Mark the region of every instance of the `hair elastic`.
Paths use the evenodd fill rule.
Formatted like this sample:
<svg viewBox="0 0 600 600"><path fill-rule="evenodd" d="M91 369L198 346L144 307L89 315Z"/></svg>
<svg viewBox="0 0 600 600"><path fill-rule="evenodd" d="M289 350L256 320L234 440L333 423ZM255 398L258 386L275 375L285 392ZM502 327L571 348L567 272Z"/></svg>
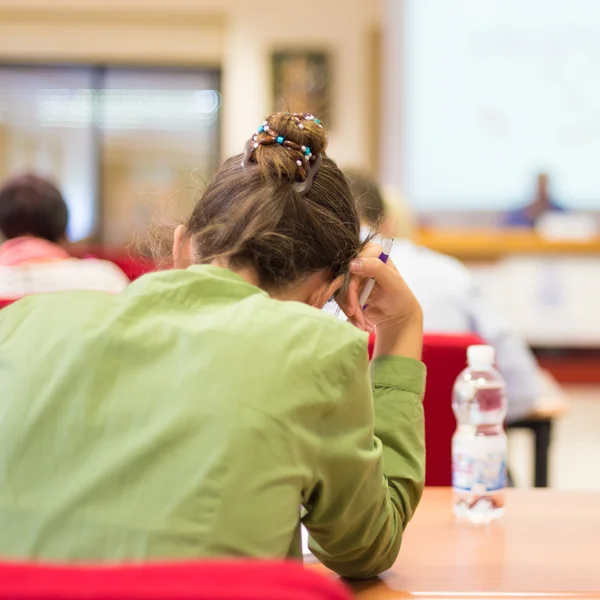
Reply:
<svg viewBox="0 0 600 600"><path fill-rule="evenodd" d="M252 162L252 157L256 150L261 145L271 145L275 144L283 146L300 154L302 158L298 158L295 162L299 168L298 173L302 179L293 183L295 190L301 194L306 194L311 189L312 185L313 179L321 164L322 160L321 155L314 155L309 147L286 139L282 136L269 125L266 119L259 127L257 131L246 143L244 149L244 155L241 164L243 168L247 168ZM304 127L301 121L306 120L312 121L320 127L323 127L319 120L309 113L289 115L301 129ZM262 134L264 137L259 140L258 136Z"/></svg>
<svg viewBox="0 0 600 600"><path fill-rule="evenodd" d="M296 182L293 185L295 190L302 195L306 194L311 189L314 177L316 173L319 169L321 165L322 159L322 155L318 154L308 170L307 176L304 181Z"/></svg>
<svg viewBox="0 0 600 600"><path fill-rule="evenodd" d="M320 120L310 113L297 113L290 115L295 122L299 129L304 129L304 125L301 121L312 121L318 126L319 126L322 130L323 126Z"/></svg>

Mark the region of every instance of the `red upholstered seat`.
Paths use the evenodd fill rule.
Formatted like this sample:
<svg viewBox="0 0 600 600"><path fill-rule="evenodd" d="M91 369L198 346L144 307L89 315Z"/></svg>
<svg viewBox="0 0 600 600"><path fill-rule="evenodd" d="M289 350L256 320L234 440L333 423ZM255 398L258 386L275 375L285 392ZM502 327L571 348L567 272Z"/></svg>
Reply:
<svg viewBox="0 0 600 600"><path fill-rule="evenodd" d="M226 600L350 600L350 594L340 582L304 568L299 562L241 561L213 561L186 563L104 566L58 566L29 563L0 563L0 600Z"/></svg>
<svg viewBox="0 0 600 600"><path fill-rule="evenodd" d="M455 379L466 366L466 352L468 346L485 343L475 334L430 334L424 334L423 361L427 367L427 384L424 402L426 435L426 486L451 486L451 439L456 427L456 423L451 405L452 390ZM369 356L372 356L374 339L372 335L369 341Z"/></svg>
<svg viewBox="0 0 600 600"><path fill-rule="evenodd" d="M126 256L115 256L107 260L110 260L120 268L131 281L133 281L138 278L147 273L157 270L156 265L148 259L142 257Z"/></svg>
<svg viewBox="0 0 600 600"><path fill-rule="evenodd" d="M73 247L70 251L72 255L78 258L96 258L111 261L119 267L131 281L149 272L157 270L157 265L151 259L134 254L125 248L110 248L98 246L92 247Z"/></svg>

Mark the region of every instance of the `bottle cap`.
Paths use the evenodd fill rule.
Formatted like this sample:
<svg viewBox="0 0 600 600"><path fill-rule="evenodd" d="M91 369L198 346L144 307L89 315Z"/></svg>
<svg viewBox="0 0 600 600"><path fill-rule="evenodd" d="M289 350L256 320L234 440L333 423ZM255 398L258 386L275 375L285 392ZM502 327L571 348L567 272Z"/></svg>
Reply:
<svg viewBox="0 0 600 600"><path fill-rule="evenodd" d="M495 348L489 345L472 345L467 348L467 359L469 367L492 367L495 362Z"/></svg>

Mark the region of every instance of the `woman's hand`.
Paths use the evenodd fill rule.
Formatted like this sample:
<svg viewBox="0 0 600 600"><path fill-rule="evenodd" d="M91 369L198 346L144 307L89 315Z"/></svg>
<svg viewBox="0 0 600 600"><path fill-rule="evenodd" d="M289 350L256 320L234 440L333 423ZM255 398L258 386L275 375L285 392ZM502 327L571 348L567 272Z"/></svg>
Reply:
<svg viewBox="0 0 600 600"><path fill-rule="evenodd" d="M401 355L420 359L422 346L422 311L420 305L391 260L384 264L378 257L382 248L373 244L369 244L358 259L351 263L351 281L340 305L351 323L366 331L377 331L374 356L387 355ZM367 301L366 311L359 304L360 291L369 278L375 279L375 285Z"/></svg>

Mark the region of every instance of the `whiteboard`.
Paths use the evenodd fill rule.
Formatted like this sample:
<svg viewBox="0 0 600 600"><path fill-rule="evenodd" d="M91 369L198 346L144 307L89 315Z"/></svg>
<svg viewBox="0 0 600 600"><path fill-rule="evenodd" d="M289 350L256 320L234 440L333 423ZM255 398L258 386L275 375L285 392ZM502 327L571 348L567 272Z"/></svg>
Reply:
<svg viewBox="0 0 600 600"><path fill-rule="evenodd" d="M593 0L405 0L401 26L404 40L398 62L402 69L402 182L407 199L418 209L504 209L524 203L531 194L535 173L541 170L550 171L554 197L567 206L580 209L600 209L600 170L595 166L600 153L600 1Z"/></svg>

